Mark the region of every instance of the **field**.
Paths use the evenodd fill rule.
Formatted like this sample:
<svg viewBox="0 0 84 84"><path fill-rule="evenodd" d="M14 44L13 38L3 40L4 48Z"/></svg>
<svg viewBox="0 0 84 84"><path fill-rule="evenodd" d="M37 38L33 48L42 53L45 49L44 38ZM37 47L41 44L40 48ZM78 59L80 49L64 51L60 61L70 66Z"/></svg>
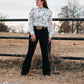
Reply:
<svg viewBox="0 0 84 84"><path fill-rule="evenodd" d="M23 61L24 61L24 57L12 57L0 56L0 84L3 84L5 82L9 82L5 84L9 84L41 84L84 84L84 61L82 60L64 60L58 57L61 56L69 56L80 57L84 57L84 41L74 41L68 40L70 41L58 40L52 40L51 49L51 56L50 54L49 58L51 65L51 76L43 76L42 73L42 66L41 59L42 61L40 48L39 43L38 41L38 43L32 60L32 64L31 67L30 72L26 77L22 77L20 74ZM26 54L28 50L28 40L14 39L0 39L0 53L15 54ZM6 33L2 32L1 31L0 36L28 36L28 34L24 34ZM70 35L72 34L64 34L66 35L60 34L62 35L53 35L56 37L84 37L84 34Z"/></svg>

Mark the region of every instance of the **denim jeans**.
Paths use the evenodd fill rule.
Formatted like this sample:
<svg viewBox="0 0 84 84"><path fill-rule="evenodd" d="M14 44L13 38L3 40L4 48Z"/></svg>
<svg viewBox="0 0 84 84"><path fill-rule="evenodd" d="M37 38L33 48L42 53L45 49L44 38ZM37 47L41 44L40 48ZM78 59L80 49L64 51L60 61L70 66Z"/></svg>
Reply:
<svg viewBox="0 0 84 84"><path fill-rule="evenodd" d="M31 33L29 36L29 45L27 54L23 63L21 74L24 75L25 75L30 72L29 71L31 65L31 61L36 47L38 40L39 40L41 50L42 58L43 71L43 75L50 75L51 69L50 68L50 64L48 56L48 39L49 35L48 30L47 28L39 30L35 28L34 27L34 31L36 36L36 41L34 42L32 42L30 38L31 37Z"/></svg>

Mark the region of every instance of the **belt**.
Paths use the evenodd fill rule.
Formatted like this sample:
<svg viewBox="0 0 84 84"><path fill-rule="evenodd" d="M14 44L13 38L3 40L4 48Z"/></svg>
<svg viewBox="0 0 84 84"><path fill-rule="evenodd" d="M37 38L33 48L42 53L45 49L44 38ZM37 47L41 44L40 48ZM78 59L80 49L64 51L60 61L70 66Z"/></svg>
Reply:
<svg viewBox="0 0 84 84"><path fill-rule="evenodd" d="M33 27L39 30L47 28L48 27L39 26L35 26Z"/></svg>

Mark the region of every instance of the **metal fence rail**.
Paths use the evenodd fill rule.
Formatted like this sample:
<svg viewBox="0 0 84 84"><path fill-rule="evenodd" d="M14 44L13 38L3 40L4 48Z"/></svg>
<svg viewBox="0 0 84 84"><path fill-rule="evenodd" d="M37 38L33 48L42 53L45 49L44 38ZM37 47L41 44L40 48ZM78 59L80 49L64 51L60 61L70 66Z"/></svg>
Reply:
<svg viewBox="0 0 84 84"><path fill-rule="evenodd" d="M84 18L54 18L51 20L56 21L84 21ZM80 41L78 40L84 41L84 38L72 37L74 38L70 37L52 37L52 40L76 40ZM18 37L4 36L0 36L0 39L29 39L29 37ZM14 22L15 21L19 22L19 21L23 22L21 21L28 21L28 19L0 19L1 22L5 21L9 22L7 21L13 21ZM66 59L79 60L84 60L84 57L66 57L60 56L60 58ZM5 54L1 53L0 56L11 56L20 57L24 57L26 55L21 54L23 55L19 54ZM49 47L51 47L51 43L50 42ZM51 48L48 49L50 49L49 52L50 53L51 52Z"/></svg>
<svg viewBox="0 0 84 84"><path fill-rule="evenodd" d="M60 58L65 59L78 60L84 60L84 57L74 57L66 56L68 57L62 56L60 56ZM23 54L6 54L0 53L0 56L7 56L14 57L12 56L17 57L25 57L25 55Z"/></svg>
<svg viewBox="0 0 84 84"><path fill-rule="evenodd" d="M84 41L84 40L83 36L82 38L74 37L73 38L71 37L52 37L52 40L79 40ZM0 39L29 39L29 37L20 37L8 36L0 36Z"/></svg>
<svg viewBox="0 0 84 84"><path fill-rule="evenodd" d="M53 18L52 21L84 21L84 18ZM21 21L28 21L28 19L0 19L0 21L18 21L16 22Z"/></svg>

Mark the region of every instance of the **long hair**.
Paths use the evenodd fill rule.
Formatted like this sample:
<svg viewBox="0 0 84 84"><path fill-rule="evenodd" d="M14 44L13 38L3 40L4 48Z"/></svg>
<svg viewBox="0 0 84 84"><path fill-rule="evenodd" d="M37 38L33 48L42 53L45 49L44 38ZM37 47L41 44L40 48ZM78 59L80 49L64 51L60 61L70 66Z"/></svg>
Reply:
<svg viewBox="0 0 84 84"><path fill-rule="evenodd" d="M47 6L47 1L45 0L40 0L45 2L43 2L43 7L49 9L48 4Z"/></svg>

